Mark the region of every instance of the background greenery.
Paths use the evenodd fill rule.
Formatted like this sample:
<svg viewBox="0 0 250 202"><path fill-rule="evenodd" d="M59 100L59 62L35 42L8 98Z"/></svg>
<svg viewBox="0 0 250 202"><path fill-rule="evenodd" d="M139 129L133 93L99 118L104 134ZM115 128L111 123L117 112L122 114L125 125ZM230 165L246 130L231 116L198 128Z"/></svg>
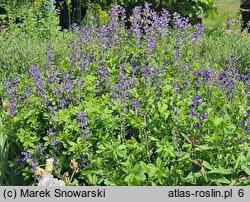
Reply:
<svg viewBox="0 0 250 202"><path fill-rule="evenodd" d="M61 10L60 19L63 26L67 25L67 23L69 28L71 24L76 23L80 25L85 22L89 15L93 15L97 18L99 22L105 22L106 19L111 7L117 4L121 5L126 8L127 16L131 16L133 7L140 5L142 5L146 2L142 0L117 0L113 1L107 0L55 0L55 6ZM206 17L212 14L216 9L214 4L214 0L158 0L149 0L148 2L152 4L152 8L157 11L160 11L163 7L167 8L171 12L177 12L184 16L188 16L193 24L194 23L201 22L201 17ZM45 3L43 2L49 2L46 0L27 0L23 1L17 0L3 0L0 4L0 15L2 13L1 17L5 24L13 22L22 21L26 14L28 8L32 10L40 17L44 15L44 12L41 13L36 9ZM46 10L46 5L42 10Z"/></svg>
<svg viewBox="0 0 250 202"><path fill-rule="evenodd" d="M47 3L41 0L31 1L5 0L0 3L1 11L0 52L0 105L2 106L7 98L7 94L3 89L4 80L8 77L20 76L25 82L28 76L28 67L33 64L42 68L46 60L46 52L50 44L53 48L52 51L54 64L63 67L67 70L70 52L72 51L67 47L75 41L76 35L70 30L64 30L63 32L59 26L59 19L58 10L46 10ZM239 5L239 1L230 1L226 0L216 1L217 13L214 13L214 7L212 1L155 1L153 5L156 10L162 7L167 7L171 11L179 11L182 15L189 16L193 24L200 21L200 17L207 17L203 19L205 26L205 34L203 38L203 46L196 50L200 64L194 64L197 68L201 68L201 64L212 64L214 69L218 71L225 70L228 64L226 59L236 56L239 58L237 67L241 74L247 74L250 58L248 51L250 44L249 36L239 32L240 24L237 20L239 16L237 13ZM31 183L28 168L25 169L26 178L20 173L20 169L16 168L13 164L14 160L20 152L22 147L19 143L20 148L13 147L15 145L15 136L8 136L15 129L11 129L5 134L4 126L5 109L0 107L0 185L22 185ZM110 162L110 166L107 165L106 170L107 171L116 167L117 159L121 160L124 156L125 150L129 150L131 153L136 152L136 148L143 150L135 139L132 138L124 144L120 144L120 139L111 139L116 147L110 144L105 144L101 142L97 145L97 140L90 140L98 146L98 155L101 157L96 159L93 165L93 170L88 170L82 171L83 178L90 184L97 184L99 180L95 177L105 175L101 172L94 169L106 162ZM215 184L224 184L235 183L240 178L245 178L238 183L242 185L250 183L246 179L246 174L239 173L248 168L240 168L238 164L249 165L249 154L246 154L249 149L249 141L248 145L245 149L243 144L237 147L240 157L236 154L228 157L230 163L237 161L237 165L235 165L235 171L228 169L223 169L223 157L216 162L211 162L215 168L205 163L204 168L210 170L212 177L208 183ZM115 1L82 1L82 5L89 8L83 16L76 14L75 20L81 24L90 24L94 21L101 25L110 21L109 11ZM126 163L120 165L124 166L126 183L132 185L137 185L144 180L144 173L140 172L145 169L145 164L139 163L133 166L128 163L131 159L127 159ZM147 165L148 174L155 184L162 184L161 179L164 179L165 165L160 158L156 158L155 161ZM97 121L100 116L102 120L108 120L111 112L102 105L100 105L104 113L96 113L100 110L89 107L89 114L93 113L92 126L98 133L98 127L93 124L96 123L103 124ZM165 151L161 151L169 143L167 139L155 140L152 136L151 143L158 148L158 153L164 156L164 152L169 153L169 161L174 161L171 155L172 149L171 144ZM206 183L200 179L201 175L196 173L186 176L186 184ZM136 5L140 5L145 1L116 1L127 7L128 13L132 13L132 8ZM184 155L183 157L183 167L176 165L177 170L172 170L174 176L180 175L182 168L190 164ZM236 22L229 26L226 22L229 16ZM234 153L230 144L228 150L220 151L224 154L230 152ZM70 152L73 151L77 145L72 141ZM173 184L182 184L176 179L171 179ZM106 179L105 184L112 185L113 182ZM112 179L117 179L120 173L115 173L117 176L111 176ZM75 113L77 109L73 108L68 113ZM19 119L14 121L20 122L24 118L20 115ZM89 105L100 104L98 100L94 101L98 103L89 103ZM113 63L116 64L118 58L113 58ZM219 125L221 120L217 119L215 124ZM224 172L228 178L220 177ZM174 93L169 89L164 89L170 93ZM69 0L68 5L67 9L71 9ZM114 149L114 154L107 152ZM124 183L118 180L115 184ZM29 111L24 111L22 115L25 115ZM90 17L95 15L95 21ZM57 124L59 125L60 120L56 120ZM64 170L68 165L63 165ZM104 104L107 98L103 98ZM137 177L137 181L133 177L133 175ZM193 2L197 2L193 7ZM180 101L179 105L184 105ZM229 124L229 128L234 126ZM117 113L115 110L111 113ZM221 148L214 146L219 150ZM199 164L199 161L193 164ZM199 149L195 152L199 153ZM159 174L159 178L155 177ZM187 52L187 55L192 53Z"/></svg>
<svg viewBox="0 0 250 202"><path fill-rule="evenodd" d="M241 17L239 10L239 6L240 2L239 0L218 0L214 2L217 8L217 12L215 14L211 15L207 18L203 20L203 22L207 27L220 28L226 28L227 26L227 19L230 18L236 20L234 21L239 21Z"/></svg>

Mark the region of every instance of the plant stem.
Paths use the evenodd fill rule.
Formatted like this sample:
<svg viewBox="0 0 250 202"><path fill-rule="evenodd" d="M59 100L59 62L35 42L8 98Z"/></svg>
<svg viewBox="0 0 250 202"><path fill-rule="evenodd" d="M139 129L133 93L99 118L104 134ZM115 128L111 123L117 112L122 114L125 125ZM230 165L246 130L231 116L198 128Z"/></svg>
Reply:
<svg viewBox="0 0 250 202"><path fill-rule="evenodd" d="M74 169L70 179L70 184L72 181L75 173L75 169Z"/></svg>
<svg viewBox="0 0 250 202"><path fill-rule="evenodd" d="M146 144L146 153L149 163L151 163L150 156L150 151L148 139L147 123L146 113L144 113L144 136Z"/></svg>
<svg viewBox="0 0 250 202"><path fill-rule="evenodd" d="M125 128L124 124L125 126L124 121L124 114L122 109L121 107L119 111L120 113L120 132L122 139L123 142L125 142Z"/></svg>

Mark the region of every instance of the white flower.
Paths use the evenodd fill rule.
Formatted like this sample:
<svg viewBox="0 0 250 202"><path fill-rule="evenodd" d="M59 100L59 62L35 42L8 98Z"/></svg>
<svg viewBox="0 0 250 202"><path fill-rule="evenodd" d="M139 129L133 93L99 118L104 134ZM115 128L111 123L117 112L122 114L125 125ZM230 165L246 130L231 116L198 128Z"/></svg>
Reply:
<svg viewBox="0 0 250 202"><path fill-rule="evenodd" d="M47 175L43 175L38 183L38 186L65 186L65 182L62 180L58 180L58 179L53 177L53 175L49 174L45 174Z"/></svg>

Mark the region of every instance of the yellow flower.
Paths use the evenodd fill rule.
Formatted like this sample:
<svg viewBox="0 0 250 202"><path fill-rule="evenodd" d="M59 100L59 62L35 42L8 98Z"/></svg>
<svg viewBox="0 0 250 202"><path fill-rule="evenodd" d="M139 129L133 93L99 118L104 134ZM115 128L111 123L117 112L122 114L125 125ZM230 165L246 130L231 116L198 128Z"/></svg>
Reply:
<svg viewBox="0 0 250 202"><path fill-rule="evenodd" d="M53 167L54 159L52 158L48 159L46 159L45 170L47 173L52 173L53 169Z"/></svg>

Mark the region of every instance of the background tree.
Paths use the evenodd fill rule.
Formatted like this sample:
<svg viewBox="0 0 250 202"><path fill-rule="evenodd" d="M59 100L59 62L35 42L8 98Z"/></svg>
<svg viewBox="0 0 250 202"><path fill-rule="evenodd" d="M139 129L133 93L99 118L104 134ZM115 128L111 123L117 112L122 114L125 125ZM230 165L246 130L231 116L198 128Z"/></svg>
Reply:
<svg viewBox="0 0 250 202"><path fill-rule="evenodd" d="M192 24L201 22L203 17L206 17L216 11L215 3L214 0L147 0L148 3L152 4L152 9L159 12L164 8L170 11L171 13L176 12L180 13L183 16L189 17ZM119 4L126 8L127 15L129 16L132 12L133 8L136 6L143 6L146 1L142 0L113 0L115 1L109 0L71 0L72 3L68 3L68 9L71 5L70 11L71 9L71 16L72 22L76 22L77 24L81 24L82 20L88 12L92 14L101 21L102 21L103 12L109 13L112 6L116 4ZM61 2L65 2L65 1L69 2L70 0L61 0Z"/></svg>
<svg viewBox="0 0 250 202"><path fill-rule="evenodd" d="M60 26L63 28L69 28L71 24L76 23L80 25L88 23L89 16L93 15L97 20L101 24L107 21L108 17L107 16L112 6L116 4L119 4L126 8L127 16L131 14L134 7L137 6L143 6L146 1L142 0L77 0L2 0L0 4L0 19L2 24L5 19L20 21L26 9L40 5L40 6L47 2L54 2L55 6L59 10L60 22ZM159 12L163 7L172 13L177 12L184 16L189 17L192 24L201 22L203 17L206 17L216 11L214 0L147 0L148 3L152 4L152 9Z"/></svg>

